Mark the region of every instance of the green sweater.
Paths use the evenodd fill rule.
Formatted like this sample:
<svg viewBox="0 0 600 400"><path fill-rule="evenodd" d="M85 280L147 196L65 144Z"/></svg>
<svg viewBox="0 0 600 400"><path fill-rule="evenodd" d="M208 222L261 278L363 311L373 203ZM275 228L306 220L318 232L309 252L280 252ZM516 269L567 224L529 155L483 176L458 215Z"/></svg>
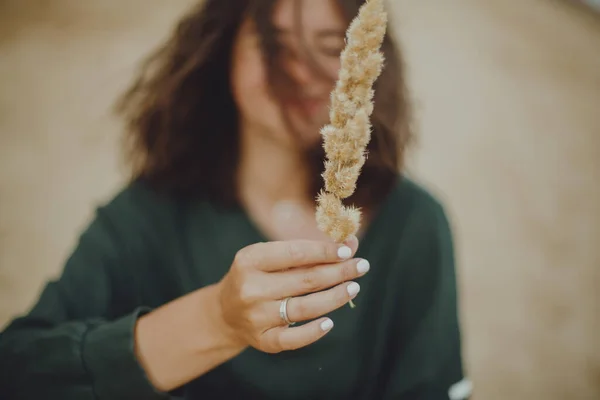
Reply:
<svg viewBox="0 0 600 400"><path fill-rule="evenodd" d="M330 314L335 323L334 329L318 342L299 350L277 354L264 354L252 348L174 392L167 394L157 392L148 381L133 352L133 330L136 319L142 314L185 294L220 280L227 271L236 252L245 246L265 239L242 210L215 207L205 200L186 204L156 194L140 183L131 184L98 210L93 221L82 234L59 279L48 283L30 313L12 321L0 336L0 399L106 400L167 399L177 395L187 399L328 399L378 399L437 400L448 399L448 389L463 378L453 247L449 223L439 202L425 190L406 178L402 178L387 198L361 241L357 255L370 261L372 268L360 281L361 289L354 309L346 306Z"/></svg>

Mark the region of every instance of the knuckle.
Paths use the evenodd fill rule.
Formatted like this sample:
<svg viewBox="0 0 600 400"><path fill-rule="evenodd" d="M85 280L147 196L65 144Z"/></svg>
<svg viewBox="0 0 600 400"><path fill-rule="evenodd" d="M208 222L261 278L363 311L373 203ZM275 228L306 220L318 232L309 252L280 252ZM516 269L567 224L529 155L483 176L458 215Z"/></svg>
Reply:
<svg viewBox="0 0 600 400"><path fill-rule="evenodd" d="M311 332L310 341L312 342L316 341L321 338L324 334L324 333L320 327L320 324L316 324L316 326L315 324L312 330L311 328Z"/></svg>
<svg viewBox="0 0 600 400"><path fill-rule="evenodd" d="M234 264L239 268L246 269L254 267L256 263L255 257L251 248L247 247L238 251L235 256L234 260Z"/></svg>
<svg viewBox="0 0 600 400"><path fill-rule="evenodd" d="M293 242L291 242L286 245L286 251L287 255L292 261L297 262L302 262L306 257L306 253L303 248L299 243Z"/></svg>
<svg viewBox="0 0 600 400"><path fill-rule="evenodd" d="M266 334L263 334L256 338L256 347L261 350L265 352L269 353L273 352L271 350L272 346L270 343Z"/></svg>
<svg viewBox="0 0 600 400"><path fill-rule="evenodd" d="M317 325L316 325L310 329L306 334L303 343L304 341L303 345L307 345L316 341L322 336L321 333L322 333Z"/></svg>
<svg viewBox="0 0 600 400"><path fill-rule="evenodd" d="M349 297L348 291L346 290L345 286L341 286L336 289L338 290L334 290L333 295L333 300L335 304L339 306L344 304L348 301Z"/></svg>
<svg viewBox="0 0 600 400"><path fill-rule="evenodd" d="M343 282L348 281L355 278L357 273L356 274L356 269L352 263L345 263L341 269L340 267L340 275L341 279Z"/></svg>
<svg viewBox="0 0 600 400"><path fill-rule="evenodd" d="M255 329L261 326L263 321L262 315L259 311L255 310L252 311L248 313L247 319L250 325L254 329Z"/></svg>
<svg viewBox="0 0 600 400"><path fill-rule="evenodd" d="M301 320L302 320L306 319L310 317L310 307L308 306L306 302L301 299L298 299L292 303L294 314L294 319Z"/></svg>
<svg viewBox="0 0 600 400"><path fill-rule="evenodd" d="M309 270L302 273L302 284L304 289L309 291L314 290L319 288L320 284L319 274L313 270Z"/></svg>
<svg viewBox="0 0 600 400"><path fill-rule="evenodd" d="M242 302L246 304L251 304L256 302L260 297L260 292L257 287L253 283L249 282L245 282L240 286L239 293L239 297Z"/></svg>
<svg viewBox="0 0 600 400"><path fill-rule="evenodd" d="M273 339L271 341L270 345L267 346L268 352L274 354L280 353L280 352L284 351L284 349L280 335L273 335Z"/></svg>
<svg viewBox="0 0 600 400"><path fill-rule="evenodd" d="M293 343L295 344L290 345L288 349L289 350L296 350L301 348L302 346L303 348L303 344L297 343Z"/></svg>
<svg viewBox="0 0 600 400"><path fill-rule="evenodd" d="M320 247L320 256L321 256L323 260L336 260L337 258L337 245L332 244L328 243L322 243Z"/></svg>

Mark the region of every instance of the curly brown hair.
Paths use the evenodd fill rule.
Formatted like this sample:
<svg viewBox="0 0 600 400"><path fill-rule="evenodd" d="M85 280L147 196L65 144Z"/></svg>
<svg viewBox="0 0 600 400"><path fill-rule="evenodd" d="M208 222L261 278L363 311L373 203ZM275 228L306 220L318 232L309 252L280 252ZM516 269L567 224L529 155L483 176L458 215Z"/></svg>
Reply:
<svg viewBox="0 0 600 400"><path fill-rule="evenodd" d="M287 96L293 89L293 83L278 62L279 43L275 40L274 27L271 22L272 9L278 0L204 0L187 13L178 24L171 37L144 62L138 77L117 103L116 110L126 121L126 152L134 180L142 180L155 189L188 199L204 196L220 204L239 204L235 178L239 152L238 125L238 113L230 85L231 50L239 28L246 17L253 18L261 38L265 64L270 72L270 87L276 96ZM382 47L386 60L385 67L375 86L372 139L367 149L369 156L360 176L355 193L348 201L360 207L375 207L393 186L403 166L405 151L413 136L410 127L410 109L404 78L404 64L389 29ZM323 169L324 153L321 145L307 151L307 161L314 172L313 192L315 196L324 184L321 175ZM348 23L356 16L363 0L337 0L337 5Z"/></svg>

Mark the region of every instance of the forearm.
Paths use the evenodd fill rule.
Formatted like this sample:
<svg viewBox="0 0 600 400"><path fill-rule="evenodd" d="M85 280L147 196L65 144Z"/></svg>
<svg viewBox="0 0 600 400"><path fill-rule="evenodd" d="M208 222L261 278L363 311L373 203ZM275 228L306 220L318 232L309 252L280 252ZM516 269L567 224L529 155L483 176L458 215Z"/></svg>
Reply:
<svg viewBox="0 0 600 400"><path fill-rule="evenodd" d="M171 391L206 373L244 351L244 346L234 341L219 315L218 286L212 285L193 292L171 302L140 318L135 331L136 355L152 384L159 390L165 392Z"/></svg>

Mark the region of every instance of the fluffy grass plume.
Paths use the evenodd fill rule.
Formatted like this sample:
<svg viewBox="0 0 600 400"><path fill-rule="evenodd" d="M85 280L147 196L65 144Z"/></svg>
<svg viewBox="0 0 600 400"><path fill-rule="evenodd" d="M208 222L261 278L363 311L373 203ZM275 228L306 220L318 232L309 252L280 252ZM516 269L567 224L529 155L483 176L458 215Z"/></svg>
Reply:
<svg viewBox="0 0 600 400"><path fill-rule="evenodd" d="M383 67L384 57L380 50L386 32L387 18L383 0L367 0L362 6L346 32L346 46L340 56L341 66L335 87L331 94L330 123L321 129L326 156L325 169L322 175L325 184L317 199L316 219L320 230L339 243L356 234L360 226L361 214L360 210L352 206L345 206L342 200L352 195L355 190L358 177L366 159L366 149L371 137L370 117L373 111L374 83L379 76Z"/></svg>

